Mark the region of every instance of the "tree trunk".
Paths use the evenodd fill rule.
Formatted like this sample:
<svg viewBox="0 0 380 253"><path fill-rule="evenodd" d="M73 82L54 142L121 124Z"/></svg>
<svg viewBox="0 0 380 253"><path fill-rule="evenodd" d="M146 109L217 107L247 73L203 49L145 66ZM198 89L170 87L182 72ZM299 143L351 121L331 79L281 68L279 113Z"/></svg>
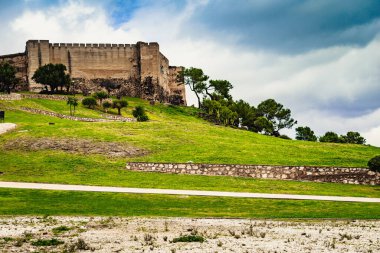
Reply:
<svg viewBox="0 0 380 253"><path fill-rule="evenodd" d="M198 94L198 93L195 92L196 95L198 100L198 108L201 108L201 103L200 98Z"/></svg>

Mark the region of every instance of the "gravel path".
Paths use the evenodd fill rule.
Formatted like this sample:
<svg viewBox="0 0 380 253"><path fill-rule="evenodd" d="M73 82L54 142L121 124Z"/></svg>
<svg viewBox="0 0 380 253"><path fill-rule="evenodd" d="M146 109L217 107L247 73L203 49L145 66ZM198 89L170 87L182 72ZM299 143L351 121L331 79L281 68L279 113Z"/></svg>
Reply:
<svg viewBox="0 0 380 253"><path fill-rule="evenodd" d="M16 124L10 123L0 123L0 134L2 134L6 132L15 128L16 126Z"/></svg>
<svg viewBox="0 0 380 253"><path fill-rule="evenodd" d="M309 200L335 201L348 202L363 202L380 203L380 198L350 197L328 196L306 195L279 194L257 193L235 192L209 191L187 190L160 189L144 188L109 187L103 186L68 185L60 184L33 183L11 182L0 182L0 188L36 189L47 190L56 190L77 191L100 192L128 193L141 194L158 194L177 195L200 196L228 197L245 198L254 198L277 199Z"/></svg>

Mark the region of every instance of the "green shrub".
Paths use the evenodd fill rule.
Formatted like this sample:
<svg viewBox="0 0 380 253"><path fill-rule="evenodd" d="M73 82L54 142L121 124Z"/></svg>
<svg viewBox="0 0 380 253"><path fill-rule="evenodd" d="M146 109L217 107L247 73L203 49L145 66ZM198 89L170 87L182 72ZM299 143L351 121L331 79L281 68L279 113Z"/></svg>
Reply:
<svg viewBox="0 0 380 253"><path fill-rule="evenodd" d="M32 242L32 245L35 246L54 246L59 245L64 243L64 242L59 240L55 238L51 239L39 239L36 241Z"/></svg>
<svg viewBox="0 0 380 253"><path fill-rule="evenodd" d="M102 104L102 100L107 98L109 97L107 93L108 92L102 91L98 92L97 92L93 94L93 97L98 100L99 100L100 104Z"/></svg>
<svg viewBox="0 0 380 253"><path fill-rule="evenodd" d="M175 238L173 239L173 243L182 242L199 242L203 243L205 240L202 236L196 235L184 235L186 236L181 236L177 238Z"/></svg>
<svg viewBox="0 0 380 253"><path fill-rule="evenodd" d="M374 157L368 161L368 166L371 171L380 172L380 155Z"/></svg>
<svg viewBox="0 0 380 253"><path fill-rule="evenodd" d="M107 112L109 108L113 107L112 106L112 103L108 101L105 101L102 105L105 111Z"/></svg>
<svg viewBox="0 0 380 253"><path fill-rule="evenodd" d="M88 108L94 109L97 104L96 99L92 97L86 97L88 98L84 98L82 101L82 105Z"/></svg>
<svg viewBox="0 0 380 253"><path fill-rule="evenodd" d="M144 121L148 121L149 119L145 112L145 110L143 106L136 106L132 113L133 115L137 120L138 121L142 122Z"/></svg>
<svg viewBox="0 0 380 253"><path fill-rule="evenodd" d="M56 227L52 229L52 232L55 234L59 234L70 230L72 229L66 226L58 226L60 227Z"/></svg>

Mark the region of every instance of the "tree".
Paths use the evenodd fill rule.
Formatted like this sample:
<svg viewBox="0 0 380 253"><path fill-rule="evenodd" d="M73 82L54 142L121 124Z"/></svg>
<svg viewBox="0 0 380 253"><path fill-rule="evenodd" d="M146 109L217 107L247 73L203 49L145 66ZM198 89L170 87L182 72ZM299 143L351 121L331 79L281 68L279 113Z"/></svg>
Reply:
<svg viewBox="0 0 380 253"><path fill-rule="evenodd" d="M19 82L19 79L15 77L17 70L16 72L16 68L7 62L3 63L0 63L0 91L4 92L11 93L12 89L13 91L15 87Z"/></svg>
<svg viewBox="0 0 380 253"><path fill-rule="evenodd" d="M209 85L205 87L205 92L210 98L214 100L217 99L218 96L220 96L224 99L230 100L233 98L232 97L229 93L230 91L233 87L231 83L229 81L225 80L210 80L209 83Z"/></svg>
<svg viewBox="0 0 380 253"><path fill-rule="evenodd" d="M266 118L267 117L261 116L254 121L254 128L253 130L254 132L263 133L267 135L273 135L274 129L273 123Z"/></svg>
<svg viewBox="0 0 380 253"><path fill-rule="evenodd" d="M116 89L120 89L121 85L115 82L110 79L104 79L100 82L100 86L106 89L108 93L109 96L111 92Z"/></svg>
<svg viewBox="0 0 380 253"><path fill-rule="evenodd" d="M105 111L108 112L108 109L112 107L112 103L108 102L110 101L105 101L102 105Z"/></svg>
<svg viewBox="0 0 380 253"><path fill-rule="evenodd" d="M86 97L88 98L84 98L82 101L82 105L88 108L92 109L96 108L94 107L97 106L97 102L95 98L91 97Z"/></svg>
<svg viewBox="0 0 380 253"><path fill-rule="evenodd" d="M273 126L273 130L272 135L276 136L280 136L279 131L284 128L290 128L298 122L292 118L291 117L291 110L286 108L284 108L282 104L278 103L273 99L267 99L259 104L257 108L256 114L260 117L260 116L264 117L269 121L271 122Z"/></svg>
<svg viewBox="0 0 380 253"><path fill-rule="evenodd" d="M118 100L113 100L113 108L117 108L118 110L118 115L121 115L121 109L128 106L128 102L126 100L122 100L116 99Z"/></svg>
<svg viewBox="0 0 380 253"><path fill-rule="evenodd" d="M251 130L252 130L254 126L254 122L256 119L256 108L252 106L248 103L242 100L241 100L234 102L230 107L231 110L237 113L237 119L235 123L236 127L240 125L242 127L244 126Z"/></svg>
<svg viewBox="0 0 380 253"><path fill-rule="evenodd" d="M67 70L65 65L61 64L50 64L52 63L45 65L38 68L35 72L32 78L34 81L41 84L50 86L50 88L52 92L57 91L60 86L61 90L65 87L66 87L68 91L71 83L70 76L70 75L65 73L66 69Z"/></svg>
<svg viewBox="0 0 380 253"><path fill-rule="evenodd" d="M101 92L97 92L93 94L93 97L98 100L99 100L99 103L102 104L103 99L105 99L109 97L107 93L103 91L99 91Z"/></svg>
<svg viewBox="0 0 380 253"><path fill-rule="evenodd" d="M132 112L133 116L140 122L147 121L149 120L148 116L146 115L145 108L142 106L136 106L134 110Z"/></svg>
<svg viewBox="0 0 380 253"><path fill-rule="evenodd" d="M209 77L208 76L204 74L202 69L190 67L191 68L186 68L182 71L180 73L181 79L183 79L185 85L189 86L190 90L192 90L195 94L197 98L198 102L198 108L202 107L201 106L201 102L200 95L205 91L206 87L206 81L207 81Z"/></svg>
<svg viewBox="0 0 380 253"><path fill-rule="evenodd" d="M342 142L346 143L355 144L365 144L366 140L366 139L361 136L360 133L351 131L349 131L345 136L341 136Z"/></svg>
<svg viewBox="0 0 380 253"><path fill-rule="evenodd" d="M296 138L297 140L312 141L317 141L317 137L315 136L314 131L311 130L310 127L304 126L306 127L300 127L302 126L295 128L296 132Z"/></svg>
<svg viewBox="0 0 380 253"><path fill-rule="evenodd" d="M78 106L78 99L74 97L68 97L67 101L67 105L71 106L70 107L70 115L73 116L74 116L76 107ZM73 107L73 111L72 109Z"/></svg>
<svg viewBox="0 0 380 253"><path fill-rule="evenodd" d="M330 132L326 132L323 136L322 135L319 139L320 142L324 142L337 143L341 143L342 141L342 139L334 132L328 131Z"/></svg>

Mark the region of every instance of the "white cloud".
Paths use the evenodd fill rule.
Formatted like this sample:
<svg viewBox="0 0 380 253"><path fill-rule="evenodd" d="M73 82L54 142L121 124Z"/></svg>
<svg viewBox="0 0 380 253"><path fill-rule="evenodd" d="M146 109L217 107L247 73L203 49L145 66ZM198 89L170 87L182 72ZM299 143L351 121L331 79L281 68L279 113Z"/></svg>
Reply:
<svg viewBox="0 0 380 253"><path fill-rule="evenodd" d="M48 39L53 42L110 43L134 43L138 41L159 41L162 52L169 58L171 65L180 65L200 67L214 79L227 79L234 84L233 94L235 98L242 98L256 104L267 98L274 98L291 109L301 125L308 125L319 134L331 130L343 134L351 130L358 131L364 134L370 144L379 145L380 112L374 108L368 110L364 116L343 117L339 111L329 110L329 106L337 102L350 104L358 102L357 108L376 107L376 102L366 100L367 96L379 90L380 76L380 41L379 37L363 48L356 48L347 46L326 48L300 55L286 56L244 48L231 44L232 40L228 39L229 43L212 38L204 31L194 31L191 25L191 18L193 11L206 2L190 2L183 11L170 6L155 5L136 11L131 20L117 28L112 26L106 13L100 6L71 1L61 5L38 11L26 10L0 28L1 34L7 34L0 42L0 54L23 51L27 39ZM189 101L196 102L190 94ZM346 110L343 105L342 110Z"/></svg>

